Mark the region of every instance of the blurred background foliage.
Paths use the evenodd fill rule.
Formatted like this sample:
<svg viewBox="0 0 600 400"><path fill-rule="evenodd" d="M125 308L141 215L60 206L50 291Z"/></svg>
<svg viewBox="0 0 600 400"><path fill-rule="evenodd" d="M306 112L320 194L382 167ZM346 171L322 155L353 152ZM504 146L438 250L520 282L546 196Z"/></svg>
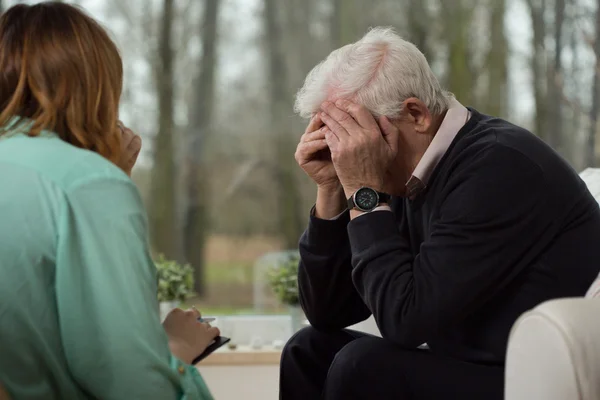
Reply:
<svg viewBox="0 0 600 400"><path fill-rule="evenodd" d="M193 265L198 298L190 300L211 313L253 312L253 264L267 252L295 248L314 198L315 188L297 167L292 154L306 123L292 114L293 97L309 70L336 48L360 38L370 26L390 25L424 52L442 83L464 104L523 125L548 142L578 170L598 164L598 136L600 28L599 0L127 0L80 0L71 2L81 5L109 29L122 51L125 69L125 84L121 107L122 119L144 138L144 151L133 175L148 208L153 250L172 260ZM0 0L0 10L18 2ZM281 310L274 298L269 313Z"/></svg>

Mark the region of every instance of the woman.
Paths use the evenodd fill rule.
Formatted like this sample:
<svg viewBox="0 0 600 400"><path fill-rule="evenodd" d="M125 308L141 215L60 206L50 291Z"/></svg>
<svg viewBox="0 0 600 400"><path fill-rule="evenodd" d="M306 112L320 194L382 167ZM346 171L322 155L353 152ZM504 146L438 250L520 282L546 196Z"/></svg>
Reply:
<svg viewBox="0 0 600 400"><path fill-rule="evenodd" d="M210 393L191 361L202 352L218 333L217 329L197 322L198 312L174 310L161 326L157 309L155 268L149 255L146 218L138 192L128 175L139 150L139 138L118 124L118 106L122 84L122 63L117 49L104 30L92 19L76 8L59 2L49 2L31 6L17 4L0 17L0 382L12 399L211 399Z"/></svg>

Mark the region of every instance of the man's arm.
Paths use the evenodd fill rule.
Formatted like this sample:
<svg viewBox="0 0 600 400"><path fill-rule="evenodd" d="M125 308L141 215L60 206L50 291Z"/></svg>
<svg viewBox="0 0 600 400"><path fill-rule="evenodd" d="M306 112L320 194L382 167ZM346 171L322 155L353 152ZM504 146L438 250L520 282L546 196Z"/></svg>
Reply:
<svg viewBox="0 0 600 400"><path fill-rule="evenodd" d="M315 207L311 212L309 226L300 240L299 246L301 258L298 277L299 283L300 301L309 321L316 329L329 330L341 329L368 318L370 312L366 307L355 288L352 281L351 254L347 231L347 227L349 220L349 213L345 210L345 200L341 186L336 192L326 193L320 189L317 195L317 202Z"/></svg>
<svg viewBox="0 0 600 400"><path fill-rule="evenodd" d="M456 178L448 183L444 189L445 198L441 206L439 219L433 225L430 237L421 245L420 252L415 258L411 255L408 239L401 234L391 213L381 212L364 215L351 221L348 228L353 257L353 280L358 291L373 315L384 337L404 346L415 347L431 339L448 327L462 320L495 295L531 262L531 257L547 244L539 239L553 224L543 217L545 182L541 170L517 151L497 145L479 160L466 166L472 173L455 174Z"/></svg>

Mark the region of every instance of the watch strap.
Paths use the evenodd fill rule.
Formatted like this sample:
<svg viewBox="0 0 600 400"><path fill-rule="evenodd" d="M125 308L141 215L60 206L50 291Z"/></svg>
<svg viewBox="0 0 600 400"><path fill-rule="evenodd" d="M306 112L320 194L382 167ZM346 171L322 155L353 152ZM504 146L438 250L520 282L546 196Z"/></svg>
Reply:
<svg viewBox="0 0 600 400"><path fill-rule="evenodd" d="M356 206L354 200L354 195L351 195L347 200L347 206L348 210L353 210L355 207Z"/></svg>

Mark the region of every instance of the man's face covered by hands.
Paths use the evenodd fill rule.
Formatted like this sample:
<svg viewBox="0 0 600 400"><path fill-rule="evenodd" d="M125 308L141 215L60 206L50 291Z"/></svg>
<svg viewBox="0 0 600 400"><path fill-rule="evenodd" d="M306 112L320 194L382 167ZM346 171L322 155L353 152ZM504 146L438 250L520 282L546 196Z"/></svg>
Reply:
<svg viewBox="0 0 600 400"><path fill-rule="evenodd" d="M387 117L380 117L377 121L365 107L347 100L338 100L334 102L324 102L319 111L320 118L324 125L323 129L325 141L331 153L331 159L339 180L344 190L346 197L350 197L355 191L364 186L382 191L386 190L386 177L398 153L398 132L396 128Z"/></svg>

